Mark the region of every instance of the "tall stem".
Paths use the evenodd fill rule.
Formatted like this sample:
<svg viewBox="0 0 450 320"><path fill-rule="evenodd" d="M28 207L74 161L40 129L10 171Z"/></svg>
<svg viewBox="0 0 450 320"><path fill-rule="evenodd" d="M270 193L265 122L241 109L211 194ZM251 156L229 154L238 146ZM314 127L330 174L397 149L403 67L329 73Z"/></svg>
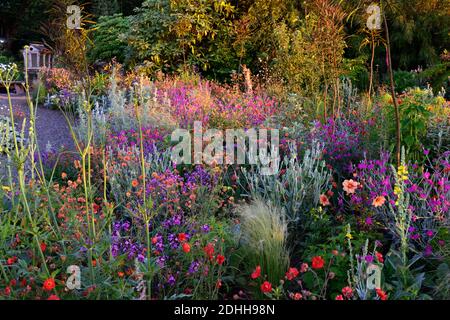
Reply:
<svg viewBox="0 0 450 320"><path fill-rule="evenodd" d="M395 92L395 86L392 67L391 53L390 40L389 32L386 15L383 9L383 17L386 34L386 47L388 58L387 56L388 62L388 68L390 79L390 83L391 95L392 95L395 112L396 128L396 154L397 166L400 166L401 162L401 133L400 114Z"/></svg>

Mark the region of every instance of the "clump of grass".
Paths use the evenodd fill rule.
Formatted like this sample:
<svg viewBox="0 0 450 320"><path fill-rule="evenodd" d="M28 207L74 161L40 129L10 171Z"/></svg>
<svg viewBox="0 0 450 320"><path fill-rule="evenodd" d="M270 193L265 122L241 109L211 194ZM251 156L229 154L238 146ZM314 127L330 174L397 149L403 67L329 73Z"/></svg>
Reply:
<svg viewBox="0 0 450 320"><path fill-rule="evenodd" d="M245 263L250 270L254 269L258 264L261 268L261 274L263 277L259 281L267 280L276 285L284 277L285 273L289 266L289 253L287 247L288 224L280 208L268 205L263 201L258 199L250 204L243 205L239 207L237 212L241 222L241 230L245 259Z"/></svg>

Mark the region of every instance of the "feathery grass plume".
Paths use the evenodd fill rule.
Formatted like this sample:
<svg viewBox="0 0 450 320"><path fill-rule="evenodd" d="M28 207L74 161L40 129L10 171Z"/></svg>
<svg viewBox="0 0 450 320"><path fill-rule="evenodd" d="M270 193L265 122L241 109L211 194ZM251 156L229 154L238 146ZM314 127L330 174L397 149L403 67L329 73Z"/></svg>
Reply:
<svg viewBox="0 0 450 320"><path fill-rule="evenodd" d="M257 265L261 266L261 274L269 281L273 284L277 284L280 280L284 278L285 273L289 266L289 254L286 241L288 228L286 219L280 208L268 205L262 200L258 199L249 204L241 205L237 210L241 223L241 231L245 257L245 262L249 270L254 269ZM258 280L263 282L263 277Z"/></svg>

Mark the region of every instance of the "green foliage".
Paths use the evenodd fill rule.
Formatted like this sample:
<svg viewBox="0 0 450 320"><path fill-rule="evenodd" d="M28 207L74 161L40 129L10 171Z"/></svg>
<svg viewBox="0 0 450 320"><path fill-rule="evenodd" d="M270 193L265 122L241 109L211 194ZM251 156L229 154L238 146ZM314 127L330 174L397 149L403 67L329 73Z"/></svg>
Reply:
<svg viewBox="0 0 450 320"><path fill-rule="evenodd" d="M267 280L274 284L279 282L283 278L285 273L289 266L289 255L287 247L287 222L279 207L268 206L263 200L255 200L251 205L244 205L238 208L238 214L241 221L241 249L247 272L250 276L252 270L259 265L263 274L267 274ZM259 286L257 286L256 293L259 294Z"/></svg>
<svg viewBox="0 0 450 320"><path fill-rule="evenodd" d="M210 60L220 61L220 53L224 49L215 51L216 43L221 43L221 38L232 32L233 28L231 19L235 8L227 1L202 0L194 2L186 0L179 1L169 0L146 0L131 20L130 31L128 35L129 44L133 49L135 62L144 61L149 70L177 71L185 70L186 65L196 66L204 70L210 69Z"/></svg>
<svg viewBox="0 0 450 320"><path fill-rule="evenodd" d="M95 27L95 30L93 34L93 43L89 51L89 59L92 63L98 60L110 60L114 58L121 63L125 61L127 50L127 45L125 39L125 34L129 28L129 19L120 14L116 14L112 16L106 16L100 17L98 22Z"/></svg>
<svg viewBox="0 0 450 320"><path fill-rule="evenodd" d="M432 298L423 292L423 288L425 279L425 274L421 265L417 266L417 264L420 260L421 256L417 255L408 261L404 262L399 251L393 250L388 254L386 255L386 259L384 271L386 282L386 289L393 293L390 298L397 300L427 300Z"/></svg>
<svg viewBox="0 0 450 320"><path fill-rule="evenodd" d="M427 132L427 124L430 117L431 113L427 110L425 105L413 101L409 101L402 104L400 109L401 113L401 123L402 143L406 146L408 154L413 155L417 157L421 152L422 146L422 142Z"/></svg>
<svg viewBox="0 0 450 320"><path fill-rule="evenodd" d="M10 117L0 116L0 155L7 154L14 150L14 144L15 142L14 138L14 134L10 119ZM26 140L22 138L23 136L23 132L21 133L15 131L16 141L19 143L24 143Z"/></svg>
<svg viewBox="0 0 450 320"><path fill-rule="evenodd" d="M398 93L403 93L406 89L414 87L418 84L416 75L414 73L400 70L401 71L396 71L394 72L394 76L395 88Z"/></svg>
<svg viewBox="0 0 450 320"><path fill-rule="evenodd" d="M418 76L422 83L429 83L434 89L435 93L443 88L448 92L450 85L449 78L450 80L450 62L446 61L448 62L443 62L426 69L422 72L418 74Z"/></svg>
<svg viewBox="0 0 450 320"><path fill-rule="evenodd" d="M423 147L429 147L425 145L426 139L428 132L428 128L434 124L430 121L434 119L432 110L434 105L438 104L442 98L435 98L431 89L423 90L416 88L407 91L402 99L398 101L399 103L400 118L401 122L401 142L403 146L405 146L408 157L408 159L419 160L423 158ZM392 106L388 106L386 119L390 119L389 124L389 128L390 136L393 137L395 129L393 121L394 115Z"/></svg>
<svg viewBox="0 0 450 320"><path fill-rule="evenodd" d="M111 16L117 14L119 11L119 7L118 0L93 0L93 12L96 16L100 17L103 16Z"/></svg>

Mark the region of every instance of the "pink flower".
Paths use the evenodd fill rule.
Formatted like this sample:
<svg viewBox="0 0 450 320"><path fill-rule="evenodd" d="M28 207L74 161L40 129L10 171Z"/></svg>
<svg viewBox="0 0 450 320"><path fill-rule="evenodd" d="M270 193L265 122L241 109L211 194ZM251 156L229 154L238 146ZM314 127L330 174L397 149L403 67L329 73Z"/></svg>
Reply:
<svg viewBox="0 0 450 320"><path fill-rule="evenodd" d="M361 184L351 179L349 180L344 180L343 184L343 188L344 190L347 194L351 194L355 193L356 190L360 185Z"/></svg>
<svg viewBox="0 0 450 320"><path fill-rule="evenodd" d="M307 263L302 263L300 268L300 272L303 273L307 272L309 267Z"/></svg>
<svg viewBox="0 0 450 320"><path fill-rule="evenodd" d="M353 296L353 292L352 288L351 288L347 286L342 289L342 294L347 298L351 298Z"/></svg>
<svg viewBox="0 0 450 320"><path fill-rule="evenodd" d="M323 206L329 206L330 204L328 197L324 194L320 195L320 204Z"/></svg>

